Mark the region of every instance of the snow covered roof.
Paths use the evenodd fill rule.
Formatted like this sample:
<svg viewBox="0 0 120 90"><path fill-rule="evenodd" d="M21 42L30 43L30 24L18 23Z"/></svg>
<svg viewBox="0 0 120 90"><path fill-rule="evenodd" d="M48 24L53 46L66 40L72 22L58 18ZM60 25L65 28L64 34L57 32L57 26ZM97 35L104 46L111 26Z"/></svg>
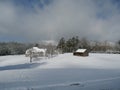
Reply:
<svg viewBox="0 0 120 90"><path fill-rule="evenodd" d="M45 52L47 50L45 49L41 49L37 47L33 47L33 52Z"/></svg>
<svg viewBox="0 0 120 90"><path fill-rule="evenodd" d="M88 49L79 49L77 50L75 51L77 52L83 53Z"/></svg>
<svg viewBox="0 0 120 90"><path fill-rule="evenodd" d="M38 50L40 49L37 47L33 47L33 49Z"/></svg>

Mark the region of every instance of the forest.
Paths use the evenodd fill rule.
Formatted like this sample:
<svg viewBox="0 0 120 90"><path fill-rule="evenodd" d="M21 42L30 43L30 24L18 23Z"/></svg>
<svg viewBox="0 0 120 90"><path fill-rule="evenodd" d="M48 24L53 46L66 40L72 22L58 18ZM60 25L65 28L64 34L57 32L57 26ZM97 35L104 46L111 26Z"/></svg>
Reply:
<svg viewBox="0 0 120 90"><path fill-rule="evenodd" d="M36 46L40 48L47 48L48 52L51 53L55 50L57 50L61 52L62 53L67 53L76 51L79 48L84 48L89 50L89 52L98 53L119 53L120 55L120 40L119 40L116 42L111 44L109 41L102 41L104 42L96 41L91 41L85 38L81 38L81 39L77 36L74 37L74 36L71 38L67 39L67 40L63 37L59 40L57 45L52 45L54 44L50 43L48 45L44 44L46 45L39 43L27 43L11 42L0 42L0 56L9 55L16 55L25 54L25 51L28 49L34 47L32 46Z"/></svg>
<svg viewBox="0 0 120 90"><path fill-rule="evenodd" d="M87 50L90 52L98 53L96 52L101 53L120 53L120 40L119 40L116 42L115 43L107 41L95 41L89 40L85 38L78 39L80 38L77 36L70 38L67 40L66 41L64 37L62 37L59 41L57 47L58 49L62 50L63 53L69 52L73 52L79 48L89 49Z"/></svg>

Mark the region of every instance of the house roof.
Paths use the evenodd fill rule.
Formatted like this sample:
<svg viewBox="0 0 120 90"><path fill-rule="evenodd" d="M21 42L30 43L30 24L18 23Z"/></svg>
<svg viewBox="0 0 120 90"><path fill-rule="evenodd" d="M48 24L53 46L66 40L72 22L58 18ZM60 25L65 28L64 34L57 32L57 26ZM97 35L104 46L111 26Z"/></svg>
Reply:
<svg viewBox="0 0 120 90"><path fill-rule="evenodd" d="M77 52L83 53L88 49L79 49L77 50L75 51Z"/></svg>

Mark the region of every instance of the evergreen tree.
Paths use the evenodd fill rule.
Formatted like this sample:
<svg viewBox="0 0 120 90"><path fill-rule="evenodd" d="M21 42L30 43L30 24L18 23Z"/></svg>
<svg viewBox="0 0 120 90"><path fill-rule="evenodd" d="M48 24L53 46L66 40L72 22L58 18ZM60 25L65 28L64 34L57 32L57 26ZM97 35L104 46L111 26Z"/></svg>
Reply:
<svg viewBox="0 0 120 90"><path fill-rule="evenodd" d="M59 42L57 48L61 50L63 51L61 52L65 52L65 41L64 37L62 37Z"/></svg>
<svg viewBox="0 0 120 90"><path fill-rule="evenodd" d="M66 52L71 52L72 50L72 39L71 38L67 40L66 43Z"/></svg>
<svg viewBox="0 0 120 90"><path fill-rule="evenodd" d="M120 51L120 39L116 44L116 51Z"/></svg>
<svg viewBox="0 0 120 90"><path fill-rule="evenodd" d="M89 41L85 38L82 38L80 41L80 48L90 49Z"/></svg>
<svg viewBox="0 0 120 90"><path fill-rule="evenodd" d="M79 40L78 36L74 37L73 37L69 39L66 41L65 40L63 37L61 38L58 44L57 48L61 49L63 52L73 52L78 49L79 45Z"/></svg>

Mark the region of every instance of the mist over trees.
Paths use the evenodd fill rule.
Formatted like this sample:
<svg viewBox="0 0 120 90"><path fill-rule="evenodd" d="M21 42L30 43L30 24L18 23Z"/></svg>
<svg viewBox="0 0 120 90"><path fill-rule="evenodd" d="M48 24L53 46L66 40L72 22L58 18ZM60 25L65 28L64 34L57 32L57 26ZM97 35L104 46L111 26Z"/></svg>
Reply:
<svg viewBox="0 0 120 90"><path fill-rule="evenodd" d="M67 40L66 41L64 37L62 37L59 41L57 47L57 49L59 49L64 53L69 52L73 52L77 50L79 48L83 48L88 49L88 51L96 53L98 52L99 53L120 53L120 40L114 44L115 43L111 43L108 41L102 41L104 42L96 41L91 41L86 38L81 38L80 40L78 36L70 38Z"/></svg>
<svg viewBox="0 0 120 90"><path fill-rule="evenodd" d="M77 50L79 48L83 48L90 49L90 45L89 41L85 38L83 38L80 40L78 36L70 38L68 40L64 40L66 39L62 37L59 42L57 48L62 50L63 54L65 52L73 52Z"/></svg>
<svg viewBox="0 0 120 90"><path fill-rule="evenodd" d="M81 39L77 36L73 37L75 36L72 37L66 40L63 36L60 40L59 40L57 45L53 45L52 43L26 43L10 42L0 42L0 56L9 55L16 55L25 54L26 50L35 46L39 47L40 48L45 48L47 49L47 53L52 54L54 54L54 51L57 50L62 53L67 53L76 51L79 48L83 48L88 49L88 51L95 53L120 53L120 40L119 40L115 43L111 43L108 41L91 41L86 38L81 38Z"/></svg>

